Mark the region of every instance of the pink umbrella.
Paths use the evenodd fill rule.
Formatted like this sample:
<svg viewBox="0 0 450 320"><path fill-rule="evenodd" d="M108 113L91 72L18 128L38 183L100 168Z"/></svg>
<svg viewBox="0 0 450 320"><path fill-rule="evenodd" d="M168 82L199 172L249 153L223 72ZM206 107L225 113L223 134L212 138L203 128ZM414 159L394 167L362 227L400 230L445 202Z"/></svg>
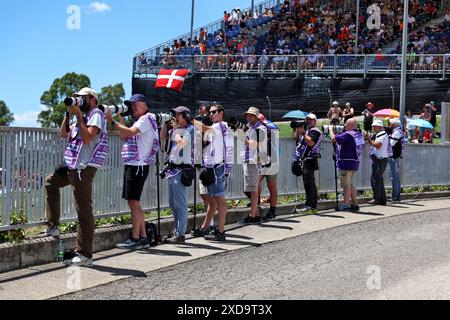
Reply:
<svg viewBox="0 0 450 320"><path fill-rule="evenodd" d="M392 118L400 118L400 114L397 110L393 109L384 109L379 111L378 110L375 114L374 112L374 117L378 117L385 118L387 117Z"/></svg>

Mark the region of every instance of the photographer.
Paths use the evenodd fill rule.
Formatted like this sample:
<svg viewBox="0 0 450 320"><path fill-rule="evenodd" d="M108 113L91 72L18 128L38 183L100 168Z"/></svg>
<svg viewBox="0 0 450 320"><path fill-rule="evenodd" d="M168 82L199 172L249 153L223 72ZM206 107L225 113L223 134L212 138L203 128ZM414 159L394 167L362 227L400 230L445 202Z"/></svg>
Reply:
<svg viewBox="0 0 450 320"><path fill-rule="evenodd" d="M380 120L375 120L372 125L375 135L371 137L366 133L365 138L371 146L370 150L371 166L372 169L371 182L374 198L373 200L368 203L386 206L386 193L384 185L384 173L388 165L389 149L389 138L383 127L383 122Z"/></svg>
<svg viewBox="0 0 450 320"><path fill-rule="evenodd" d="M117 248L133 250L146 249L150 247L145 225L145 216L140 201L145 182L148 176L150 165L155 164L158 150L159 150L159 138L157 122L154 116L150 113L144 96L140 94L135 94L129 100L124 102L127 107L131 109L134 119L139 119L129 128L114 121L110 112L106 114L107 120L111 122L111 125L119 131L122 139L125 139L121 154L125 165L122 198L128 202L132 217L132 235L126 242L116 245Z"/></svg>
<svg viewBox="0 0 450 320"><path fill-rule="evenodd" d="M392 149L392 156L390 156L388 160L389 166L390 178L392 182L392 200L399 203L401 194L400 169L400 159L403 155L405 139L405 136L401 128L401 124L400 119L390 119L390 127L393 133L389 134L390 145Z"/></svg>
<svg viewBox="0 0 450 320"><path fill-rule="evenodd" d="M337 211L351 211L358 212L359 208L357 200L357 192L354 185L354 181L356 174L359 169L365 142L362 133L357 128L357 120L353 118L348 120L345 125L345 132L336 136L333 127L330 127L330 134L332 142L336 144L336 150L337 166L340 170L340 180L344 195L344 203L337 208Z"/></svg>
<svg viewBox="0 0 450 320"><path fill-rule="evenodd" d="M209 126L199 123L203 130L207 131L206 135L209 143L205 149L203 155L203 163L205 168L200 177L200 179L206 187L208 192L207 203L208 212L200 229L194 231L194 236L204 236L206 240L219 241L225 241L226 239L224 230L225 226L227 211L227 205L225 197L226 180L231 172L233 157L233 141L230 130L226 122L223 122L224 112L224 108L220 105L211 105L209 114L213 124ZM209 234L209 227L217 208L219 212L218 228L213 234Z"/></svg>
<svg viewBox="0 0 450 320"><path fill-rule="evenodd" d="M317 208L318 200L317 189L315 179L315 171L319 170L318 164L318 160L320 157L320 146L323 136L321 132L317 127L317 117L311 113L306 118L307 127L299 126L296 129L296 147L293 158L294 163L298 163L302 165L303 168L302 173L306 195L306 200L304 208L300 209L301 212L306 213L318 213Z"/></svg>
<svg viewBox="0 0 450 320"><path fill-rule="evenodd" d="M45 183L46 205L46 214L48 221L47 235L57 237L59 236L60 212L60 189L69 185L72 186L78 220L78 235L76 251L77 255L71 259L63 261L67 265L74 265L93 266L92 250L95 227L95 221L92 206L92 183L98 169L104 164L108 150L108 139L106 133L106 120L103 113L98 109L97 94L92 88L83 88L80 92L73 94L73 103L67 109L68 115L65 116L60 129L60 136L69 140L64 154L66 165L57 169L54 173L46 178ZM76 125L67 131L71 115L75 115L77 120Z"/></svg>
<svg viewBox="0 0 450 320"><path fill-rule="evenodd" d="M264 157L264 150L260 150L266 148L266 138L267 134L265 126L259 121L260 113L258 108L252 107L244 114L250 127L245 133L244 144L241 155L243 161L244 177L244 192L250 193L251 201L251 211L248 217L240 221L241 224L259 224L262 222L259 213L258 205L259 195L258 191L260 175L260 168L268 163Z"/></svg>
<svg viewBox="0 0 450 320"><path fill-rule="evenodd" d="M175 115L175 120L173 123L173 129L167 130L166 122L161 129L161 140L165 140L169 139L168 158L166 162L166 168L159 174L164 178L168 177L169 187L169 203L173 213L175 234L172 238L167 240L168 243L179 244L185 243L185 234L187 229L188 217L187 192L187 187L192 185L192 181L195 177L194 164L194 149L195 129L191 122L191 114L189 109L183 106L172 109Z"/></svg>
<svg viewBox="0 0 450 320"><path fill-rule="evenodd" d="M267 143L267 151L271 153L268 155L270 159L270 166L262 168L260 178L258 192L260 197L262 190L262 183L265 178L270 195L269 201L270 203L270 208L268 212L264 218L264 220L270 220L276 218L276 212L278 199L277 184L277 176L279 169L279 130L278 126L271 121L266 119L264 115L260 113L260 120L262 124L266 127L268 136Z"/></svg>

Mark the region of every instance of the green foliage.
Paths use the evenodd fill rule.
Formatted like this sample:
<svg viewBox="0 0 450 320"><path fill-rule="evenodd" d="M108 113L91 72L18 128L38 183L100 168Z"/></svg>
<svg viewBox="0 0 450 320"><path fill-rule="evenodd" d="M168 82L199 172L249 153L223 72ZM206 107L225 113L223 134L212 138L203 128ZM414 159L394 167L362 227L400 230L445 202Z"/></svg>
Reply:
<svg viewBox="0 0 450 320"><path fill-rule="evenodd" d="M25 238L25 230L23 229L17 229L15 230L11 230L3 232L0 232L0 243L8 242L17 243L21 243ZM10 224L13 225L21 225L26 224L28 220L26 214L25 214L23 209L21 209L18 213L14 212L11 212L10 217Z"/></svg>
<svg viewBox="0 0 450 320"><path fill-rule="evenodd" d="M77 229L78 224L77 221L67 223L59 225L59 229L61 233L71 233L76 231Z"/></svg>
<svg viewBox="0 0 450 320"><path fill-rule="evenodd" d="M99 99L98 103L101 104L111 105L115 105L122 104L125 97L125 91L122 83L121 83L111 86L103 87L98 95Z"/></svg>
<svg viewBox="0 0 450 320"><path fill-rule="evenodd" d="M72 94L79 91L84 87L90 87L91 83L87 75L72 73L68 73L61 78L55 79L49 90L44 92L40 99L41 104L47 107L48 109L41 112L38 117L38 122L45 128L59 128L61 124L67 109L63 102L65 98L72 96Z"/></svg>
<svg viewBox="0 0 450 320"><path fill-rule="evenodd" d="M14 120L14 114L10 112L9 108L3 100L0 100L0 126L9 126Z"/></svg>

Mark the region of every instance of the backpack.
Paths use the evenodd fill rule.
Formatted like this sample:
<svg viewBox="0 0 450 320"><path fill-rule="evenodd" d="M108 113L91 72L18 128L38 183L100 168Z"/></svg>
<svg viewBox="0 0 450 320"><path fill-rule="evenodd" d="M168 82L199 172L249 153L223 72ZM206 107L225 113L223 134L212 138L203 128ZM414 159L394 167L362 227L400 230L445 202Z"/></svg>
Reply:
<svg viewBox="0 0 450 320"><path fill-rule="evenodd" d="M154 223L146 222L145 223L145 224L147 232L147 236L151 247L154 247L158 245L159 239L156 225Z"/></svg>

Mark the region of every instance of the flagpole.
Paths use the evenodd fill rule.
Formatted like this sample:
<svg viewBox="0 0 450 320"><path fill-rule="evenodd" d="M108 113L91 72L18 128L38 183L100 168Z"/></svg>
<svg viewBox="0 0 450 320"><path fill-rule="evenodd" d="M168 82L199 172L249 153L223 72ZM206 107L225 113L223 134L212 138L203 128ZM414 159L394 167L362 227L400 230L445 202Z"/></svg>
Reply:
<svg viewBox="0 0 450 320"><path fill-rule="evenodd" d="M193 37L194 19L194 14L195 4L195 0L192 0L191 11L191 27L190 31L191 45L191 58L193 54Z"/></svg>

